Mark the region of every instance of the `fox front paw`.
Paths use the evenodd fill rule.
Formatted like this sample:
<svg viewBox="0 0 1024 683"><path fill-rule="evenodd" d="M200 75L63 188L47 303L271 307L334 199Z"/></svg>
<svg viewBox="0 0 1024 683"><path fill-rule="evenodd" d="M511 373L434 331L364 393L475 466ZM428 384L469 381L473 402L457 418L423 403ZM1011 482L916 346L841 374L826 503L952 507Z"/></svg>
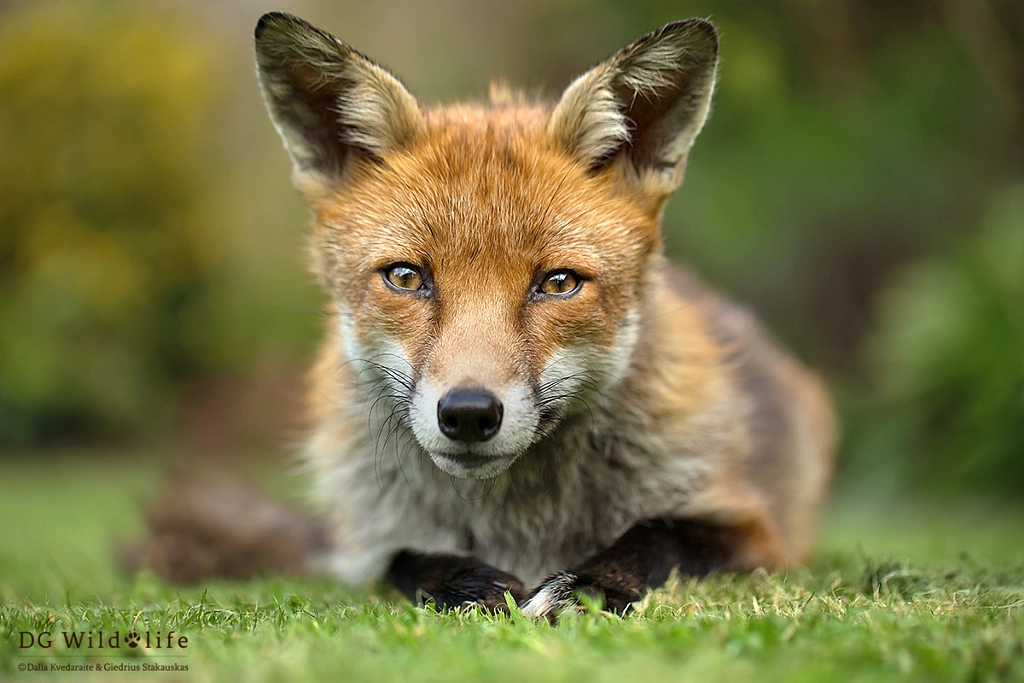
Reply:
<svg viewBox="0 0 1024 683"><path fill-rule="evenodd" d="M600 576L579 575L572 572L560 572L550 576L542 582L522 607L522 612L529 617L552 617L564 608L578 606L578 595L589 595L603 600L605 609L620 614L626 611L632 603L641 597L637 591L624 590L613 581L603 581Z"/></svg>
<svg viewBox="0 0 1024 683"><path fill-rule="evenodd" d="M472 605L478 605L489 611L508 611L508 605L505 601L505 592L511 593L513 598L517 601L521 600L524 594L522 583L511 574L489 566L482 565L463 568L446 577L443 581L427 590L420 590L420 602L432 602L440 609L450 609Z"/></svg>
<svg viewBox="0 0 1024 683"><path fill-rule="evenodd" d="M516 577L488 566L466 568L456 572L431 590L422 592L421 601L432 602L440 609L449 609L476 604L491 612L503 612L508 610L505 596L506 592L511 593L514 599L521 600L524 593L523 585Z"/></svg>
<svg viewBox="0 0 1024 683"><path fill-rule="evenodd" d="M469 605L477 605L492 611L508 611L505 595L508 591L519 604L525 595L523 585L517 577L502 571L473 557L442 554L425 554L404 550L396 554L387 573L387 580L411 600L420 603L432 602L440 609L451 609Z"/></svg>
<svg viewBox="0 0 1024 683"><path fill-rule="evenodd" d="M548 577L540 585L521 608L522 613L530 617L539 617L552 616L565 607L576 604L575 592L576 592L578 579L577 575L570 572L559 572Z"/></svg>

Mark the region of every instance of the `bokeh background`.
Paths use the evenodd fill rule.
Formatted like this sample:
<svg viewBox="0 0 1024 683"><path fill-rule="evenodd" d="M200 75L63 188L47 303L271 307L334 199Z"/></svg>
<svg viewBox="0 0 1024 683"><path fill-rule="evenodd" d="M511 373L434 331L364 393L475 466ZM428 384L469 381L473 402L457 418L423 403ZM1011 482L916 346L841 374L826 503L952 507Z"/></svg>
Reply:
<svg viewBox="0 0 1024 683"><path fill-rule="evenodd" d="M308 213L289 184L288 159L263 111L252 68L251 33L259 15L270 8L291 11L331 31L394 71L426 102L484 97L495 75L554 98L572 77L638 35L685 15L710 17L720 29L722 62L714 112L692 154L684 187L669 205L665 221L670 254L757 311L779 339L827 376L842 414L843 434L837 487L885 495L962 493L1016 499L1024 492L1024 5L1016 0L746 0L625 2L566 0L317 1L0 1L0 452L9 462L56 453L184 453L285 452L298 432L302 375L321 329L323 299L303 267Z"/></svg>

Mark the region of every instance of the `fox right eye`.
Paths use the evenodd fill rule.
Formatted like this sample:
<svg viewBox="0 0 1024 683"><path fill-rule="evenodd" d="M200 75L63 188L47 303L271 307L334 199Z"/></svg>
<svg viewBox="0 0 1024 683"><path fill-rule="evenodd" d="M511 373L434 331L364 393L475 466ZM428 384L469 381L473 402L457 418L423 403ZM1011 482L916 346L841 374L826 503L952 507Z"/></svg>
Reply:
<svg viewBox="0 0 1024 683"><path fill-rule="evenodd" d="M549 296L563 298L571 296L579 290L583 283L583 279L573 271L568 269L560 269L547 274L538 286L538 293Z"/></svg>
<svg viewBox="0 0 1024 683"><path fill-rule="evenodd" d="M382 275L385 283L395 289L411 292L421 290L424 284L424 279L421 272L415 267L409 264L403 263L398 263L387 267L382 270Z"/></svg>

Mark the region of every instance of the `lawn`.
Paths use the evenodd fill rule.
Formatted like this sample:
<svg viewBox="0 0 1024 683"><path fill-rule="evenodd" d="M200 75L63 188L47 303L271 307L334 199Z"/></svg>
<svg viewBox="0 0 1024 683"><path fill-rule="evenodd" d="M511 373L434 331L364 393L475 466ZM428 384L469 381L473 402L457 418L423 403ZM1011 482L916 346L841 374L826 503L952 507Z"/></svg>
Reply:
<svg viewBox="0 0 1024 683"><path fill-rule="evenodd" d="M270 579L185 588L170 587L150 576L126 577L116 569L111 543L139 529L138 505L159 483L161 468L152 457L99 457L68 454L0 459L0 679L132 680L144 673L190 681L306 679L433 681L469 680L710 681L1024 680L1024 508L988 502L884 502L878 497L846 493L832 504L822 535L821 551L809 567L782 574L677 581L647 598L625 619L598 612L564 614L557 626L516 615L491 617L472 611L441 614L407 604L384 587L353 591L326 580ZM102 630L104 642L116 637L117 650L66 646L63 633L93 635L95 644ZM22 634L52 633L53 646L20 648ZM129 632L151 637L132 648L125 639ZM179 668L178 674L147 673L154 667ZM257 471L273 475L280 469L265 465ZM78 670L41 673L52 666Z"/></svg>

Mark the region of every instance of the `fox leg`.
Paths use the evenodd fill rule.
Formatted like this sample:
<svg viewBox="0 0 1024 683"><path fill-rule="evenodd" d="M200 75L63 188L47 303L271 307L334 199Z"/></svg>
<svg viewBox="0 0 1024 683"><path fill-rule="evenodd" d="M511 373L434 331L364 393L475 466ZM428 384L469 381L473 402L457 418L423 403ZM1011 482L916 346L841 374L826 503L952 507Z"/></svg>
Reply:
<svg viewBox="0 0 1024 683"><path fill-rule="evenodd" d="M504 592L509 591L519 603L524 597L523 585L518 578L488 565L473 557L439 554L422 554L403 549L393 559L387 574L388 582L414 602L432 601L440 608L453 608L469 604L478 604L493 612L507 609Z"/></svg>
<svg viewBox="0 0 1024 683"><path fill-rule="evenodd" d="M544 580L521 608L529 616L547 616L559 608L576 603L574 595L579 592L603 596L607 609L621 614L631 603L641 598L647 588L662 585L675 567L682 575L703 576L711 572L743 568L747 533L740 529L691 520L653 520L635 525L609 547L571 570L557 573Z"/></svg>

